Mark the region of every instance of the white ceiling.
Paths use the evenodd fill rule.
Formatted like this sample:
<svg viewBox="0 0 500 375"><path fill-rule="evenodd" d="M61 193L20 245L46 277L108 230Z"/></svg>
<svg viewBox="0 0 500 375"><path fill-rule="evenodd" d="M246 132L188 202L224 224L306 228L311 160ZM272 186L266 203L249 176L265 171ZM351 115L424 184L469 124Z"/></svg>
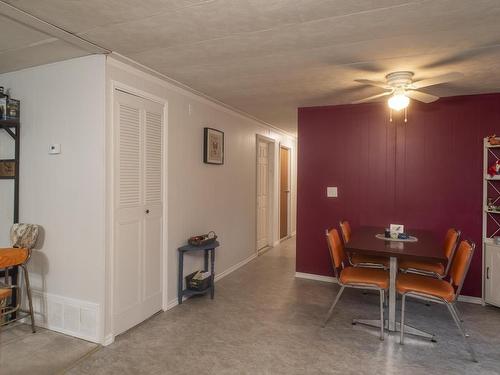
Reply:
<svg viewBox="0 0 500 375"><path fill-rule="evenodd" d="M380 92L378 88L365 87L353 81L360 78L381 80L387 72L397 70L413 70L417 80L453 71L464 72L465 78L454 83L427 88L422 91L444 96L500 91L500 0L205 0L6 0L11 5L98 45L126 56L212 97L290 132L296 132L296 107L346 103ZM68 46L53 46L49 51L39 46L49 37L36 32L23 31L0 20L0 35L9 35L11 39L1 38L0 46L0 72L9 69L18 61L30 59L38 64L37 54L60 57L80 51L69 51Z"/></svg>

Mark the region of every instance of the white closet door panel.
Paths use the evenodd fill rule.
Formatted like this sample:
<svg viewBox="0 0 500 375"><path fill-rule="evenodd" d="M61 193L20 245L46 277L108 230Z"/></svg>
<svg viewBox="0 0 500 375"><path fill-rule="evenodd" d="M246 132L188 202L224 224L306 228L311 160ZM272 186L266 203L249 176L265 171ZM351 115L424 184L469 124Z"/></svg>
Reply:
<svg viewBox="0 0 500 375"><path fill-rule="evenodd" d="M162 201L162 115L160 106L156 112L146 110L145 115L145 199L146 203L154 203Z"/></svg>
<svg viewBox="0 0 500 375"><path fill-rule="evenodd" d="M161 294L162 276L162 270L161 266L162 262L161 251L159 251L161 248L162 228L161 205L156 205L149 208L150 212L145 221L145 249L143 261L144 265L143 276L144 274L144 293L145 299Z"/></svg>
<svg viewBox="0 0 500 375"><path fill-rule="evenodd" d="M141 202L141 139L140 106L135 107L125 104L119 102L119 118L118 141L119 153L118 157L119 165L118 169L119 177L119 181L118 198L119 206L124 206L139 205Z"/></svg>

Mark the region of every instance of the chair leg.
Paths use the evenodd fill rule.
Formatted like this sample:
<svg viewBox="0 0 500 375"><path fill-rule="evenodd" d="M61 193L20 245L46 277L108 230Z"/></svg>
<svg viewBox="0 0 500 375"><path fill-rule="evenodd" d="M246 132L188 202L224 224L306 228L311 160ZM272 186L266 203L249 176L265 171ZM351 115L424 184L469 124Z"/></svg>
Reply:
<svg viewBox="0 0 500 375"><path fill-rule="evenodd" d="M404 337L405 317L405 304L406 296L404 293L402 296L401 314L400 327L400 344L403 345L404 343Z"/></svg>
<svg viewBox="0 0 500 375"><path fill-rule="evenodd" d="M464 342L471 356L471 357L474 362L478 362L476 358L476 356L471 344L470 343L467 338L467 336L464 329L459 317L456 311L454 306L448 303L446 304L462 336Z"/></svg>
<svg viewBox="0 0 500 375"><path fill-rule="evenodd" d="M338 293L328 312L325 320L323 324L323 327L327 327L326 326L333 312L335 306L339 300L343 292L345 287L343 286L341 286L341 288Z"/></svg>
<svg viewBox="0 0 500 375"><path fill-rule="evenodd" d="M36 332L35 325L34 313L32 299L31 289L30 285L28 272L26 267L24 264L22 267L25 280L27 296L28 298L29 307L29 311L31 319L32 332L34 333Z"/></svg>
<svg viewBox="0 0 500 375"><path fill-rule="evenodd" d="M380 315L381 323L380 330L381 328L380 336L380 340L384 341L384 326L385 324L384 319L384 315L385 291L382 289L380 289Z"/></svg>

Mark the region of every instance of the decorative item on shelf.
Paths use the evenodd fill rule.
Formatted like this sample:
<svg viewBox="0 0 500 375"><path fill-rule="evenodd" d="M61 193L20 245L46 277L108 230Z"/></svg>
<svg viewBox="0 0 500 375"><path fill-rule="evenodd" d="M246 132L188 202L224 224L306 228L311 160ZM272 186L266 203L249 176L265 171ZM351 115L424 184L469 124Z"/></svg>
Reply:
<svg viewBox="0 0 500 375"><path fill-rule="evenodd" d="M20 101L15 99L11 98L8 93L4 91L4 87L0 86L0 120L18 120L20 112Z"/></svg>
<svg viewBox="0 0 500 375"><path fill-rule="evenodd" d="M215 232L211 231L206 234L199 235L191 237L188 239L188 243L193 246L202 246L207 245L213 243L217 240L217 236Z"/></svg>
<svg viewBox="0 0 500 375"><path fill-rule="evenodd" d="M496 160L495 163L488 168L488 174L492 177L497 175L500 174L500 161L498 160Z"/></svg>
<svg viewBox="0 0 500 375"><path fill-rule="evenodd" d="M490 146L493 146L500 145L500 137L496 137L496 134L493 134L493 135L486 137L488 138L488 142Z"/></svg>
<svg viewBox="0 0 500 375"><path fill-rule="evenodd" d="M394 239L398 239L400 234L403 234L404 232L404 225L394 224L390 224L390 237Z"/></svg>
<svg viewBox="0 0 500 375"><path fill-rule="evenodd" d="M493 198L488 198L487 201L488 202L487 205L487 209L489 210L493 210Z"/></svg>
<svg viewBox="0 0 500 375"><path fill-rule="evenodd" d="M11 159L7 160L0 160L0 179L11 179L15 178L15 160Z"/></svg>
<svg viewBox="0 0 500 375"><path fill-rule="evenodd" d="M187 288L192 290L201 291L208 289L210 287L211 273L209 272L199 270L188 275L185 278Z"/></svg>
<svg viewBox="0 0 500 375"><path fill-rule="evenodd" d="M216 164L220 165L224 164L224 133L216 129L205 127L204 130L204 157L203 162L209 164Z"/></svg>

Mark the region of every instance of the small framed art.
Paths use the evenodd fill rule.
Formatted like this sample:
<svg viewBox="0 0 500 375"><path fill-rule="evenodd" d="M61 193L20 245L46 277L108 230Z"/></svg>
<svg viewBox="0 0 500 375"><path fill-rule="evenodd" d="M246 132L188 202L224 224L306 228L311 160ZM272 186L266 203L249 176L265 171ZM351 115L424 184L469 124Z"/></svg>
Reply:
<svg viewBox="0 0 500 375"><path fill-rule="evenodd" d="M224 164L224 133L216 129L205 127L204 130L204 163L221 165Z"/></svg>

